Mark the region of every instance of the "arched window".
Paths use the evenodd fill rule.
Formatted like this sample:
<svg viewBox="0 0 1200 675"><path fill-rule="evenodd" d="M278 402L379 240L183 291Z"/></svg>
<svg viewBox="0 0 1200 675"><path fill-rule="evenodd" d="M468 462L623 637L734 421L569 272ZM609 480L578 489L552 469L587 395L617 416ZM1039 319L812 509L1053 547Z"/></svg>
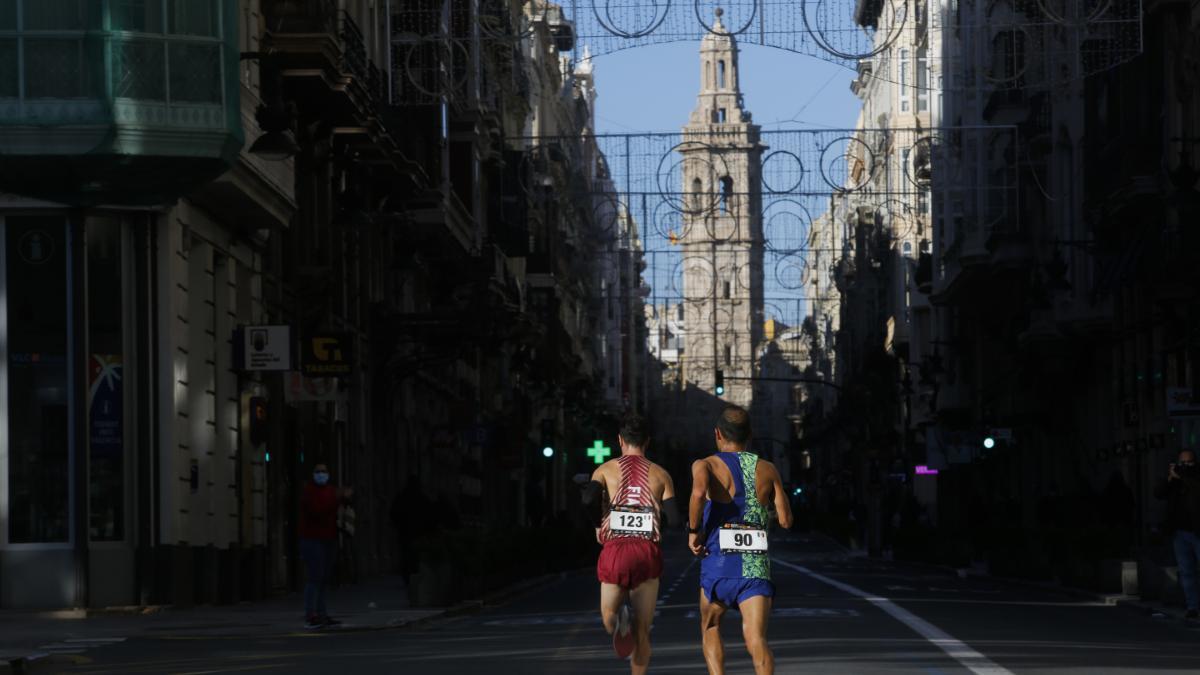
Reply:
<svg viewBox="0 0 1200 675"><path fill-rule="evenodd" d="M718 63L718 88L722 89L726 88L726 64L725 60L720 60Z"/></svg>
<svg viewBox="0 0 1200 675"><path fill-rule="evenodd" d="M691 191L692 208L697 210L701 209L703 186L701 181L699 178L695 178L692 182Z"/></svg>
<svg viewBox="0 0 1200 675"><path fill-rule="evenodd" d="M729 176L725 176L720 179L721 190L720 199L720 208L723 213L728 213L733 194L733 180Z"/></svg>

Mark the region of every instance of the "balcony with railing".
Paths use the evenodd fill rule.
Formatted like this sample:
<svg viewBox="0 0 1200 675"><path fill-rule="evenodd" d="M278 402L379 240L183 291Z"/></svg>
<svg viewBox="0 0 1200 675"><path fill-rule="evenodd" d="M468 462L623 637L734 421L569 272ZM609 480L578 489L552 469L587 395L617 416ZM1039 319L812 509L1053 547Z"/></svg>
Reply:
<svg viewBox="0 0 1200 675"><path fill-rule="evenodd" d="M386 76L370 58L363 31L350 13L338 9L338 3L331 0L284 0L264 5L266 32L263 40L267 66L278 70L283 78L287 98L298 101L352 135L362 135L370 140L364 146L379 145L385 134L381 121L388 99Z"/></svg>
<svg viewBox="0 0 1200 675"><path fill-rule="evenodd" d="M89 0L60 1L14 0L0 3L0 154L6 157L0 168L0 188L77 203L101 202L151 203L168 199L220 174L231 165L242 145L236 30L232 28L238 4L235 0L199 0L187 3L123 3Z"/></svg>

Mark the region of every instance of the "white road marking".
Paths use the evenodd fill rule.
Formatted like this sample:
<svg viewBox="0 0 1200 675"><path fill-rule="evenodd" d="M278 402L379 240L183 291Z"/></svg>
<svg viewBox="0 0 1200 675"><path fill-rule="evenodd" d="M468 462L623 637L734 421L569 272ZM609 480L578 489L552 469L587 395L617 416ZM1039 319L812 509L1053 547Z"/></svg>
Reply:
<svg viewBox="0 0 1200 675"><path fill-rule="evenodd" d="M817 573L803 567L775 558L771 558L775 563L794 570L851 595L865 599L910 628L953 658L976 675L1013 675L1013 673L992 661L984 655L940 629L905 609L900 607L887 598L876 596L844 583Z"/></svg>

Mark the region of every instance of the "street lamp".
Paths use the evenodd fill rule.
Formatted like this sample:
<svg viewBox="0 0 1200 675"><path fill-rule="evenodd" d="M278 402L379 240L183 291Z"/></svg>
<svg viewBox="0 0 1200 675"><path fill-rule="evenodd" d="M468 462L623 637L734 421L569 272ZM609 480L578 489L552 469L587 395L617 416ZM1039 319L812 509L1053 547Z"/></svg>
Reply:
<svg viewBox="0 0 1200 675"><path fill-rule="evenodd" d="M260 129L264 132L250 146L248 153L269 161L282 161L299 153L300 149L292 129L295 113L294 107L283 100L282 75L278 66L268 54L260 52L242 52L239 60L258 60L263 73L261 91L264 102L257 107L255 117Z"/></svg>

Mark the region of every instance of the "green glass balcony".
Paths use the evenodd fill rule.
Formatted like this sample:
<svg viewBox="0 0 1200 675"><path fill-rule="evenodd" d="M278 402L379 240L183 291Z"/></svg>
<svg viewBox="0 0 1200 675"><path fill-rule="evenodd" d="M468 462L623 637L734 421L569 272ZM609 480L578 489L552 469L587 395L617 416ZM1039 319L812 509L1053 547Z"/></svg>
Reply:
<svg viewBox="0 0 1200 675"><path fill-rule="evenodd" d="M0 190L77 204L102 203L153 203L170 200L219 175L231 165L243 144L240 103L237 0L0 0Z"/></svg>

